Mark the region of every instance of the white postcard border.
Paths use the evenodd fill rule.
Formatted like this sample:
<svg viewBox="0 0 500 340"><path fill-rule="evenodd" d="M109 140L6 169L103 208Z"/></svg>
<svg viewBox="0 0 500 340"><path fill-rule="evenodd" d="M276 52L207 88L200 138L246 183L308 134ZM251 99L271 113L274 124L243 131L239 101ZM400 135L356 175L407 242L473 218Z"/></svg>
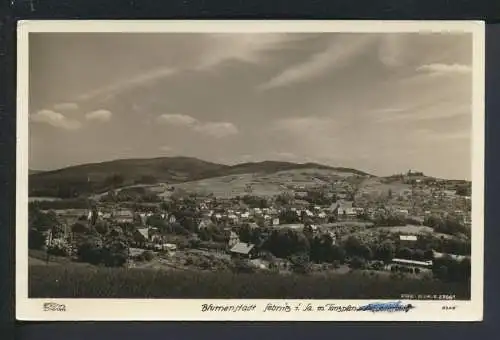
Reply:
<svg viewBox="0 0 500 340"><path fill-rule="evenodd" d="M93 21L77 20L43 21L18 21L17 86L17 117L16 240L16 316L18 320L62 321L93 320L212 320L279 321L481 321L483 316L484 204L484 115L485 41L484 22L476 21L274 21L270 20L252 21L115 21L99 20ZM217 300L205 299L42 299L28 298L28 230L27 226L28 206L28 154L29 142L28 121L29 99L28 83L29 79L29 50L28 37L30 32L57 32L61 33L80 32L232 32L401 32L470 32L473 36L473 73L472 218L474 229L471 242L472 271L471 276L471 301L439 301L405 300L402 305L411 304L414 308L405 312L343 311L330 306L359 306L377 302L388 302L383 300ZM244 312L242 307L225 311L203 311L203 305L223 306L248 306ZM65 306L66 312L44 311L44 303L54 303ZM290 311L273 312L264 310L269 303L290 307ZM329 303L331 310L317 310ZM308 304L313 309L307 310Z"/></svg>

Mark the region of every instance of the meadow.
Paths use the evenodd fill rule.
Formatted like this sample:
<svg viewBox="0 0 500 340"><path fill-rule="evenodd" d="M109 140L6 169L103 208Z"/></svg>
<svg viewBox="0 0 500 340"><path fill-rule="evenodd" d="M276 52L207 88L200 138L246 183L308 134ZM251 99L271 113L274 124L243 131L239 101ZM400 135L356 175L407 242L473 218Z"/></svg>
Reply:
<svg viewBox="0 0 500 340"><path fill-rule="evenodd" d="M198 298L303 299L398 299L403 294L454 294L457 299L466 300L470 298L469 284L443 282L431 279L421 279L398 277L391 277L363 272L352 272L348 274L300 275L283 275L261 272L253 274L222 272L160 271L162 270L92 267L31 265L29 269L29 297L36 298Z"/></svg>

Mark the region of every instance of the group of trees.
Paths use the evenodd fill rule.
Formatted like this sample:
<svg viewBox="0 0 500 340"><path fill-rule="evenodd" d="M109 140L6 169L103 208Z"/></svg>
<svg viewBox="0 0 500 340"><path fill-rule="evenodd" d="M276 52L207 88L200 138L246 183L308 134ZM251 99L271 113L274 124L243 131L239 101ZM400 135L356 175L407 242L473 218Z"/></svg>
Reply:
<svg viewBox="0 0 500 340"><path fill-rule="evenodd" d="M316 205L329 205L337 201L337 199L335 195L331 196L328 196L326 191L320 190L310 190L312 191L308 191L306 196L305 197L301 197L301 199L306 201L311 204Z"/></svg>
<svg viewBox="0 0 500 340"><path fill-rule="evenodd" d="M259 208L261 209L270 207L270 203L269 200L263 197L251 195L246 195L241 198L241 199L243 203L244 203L251 208Z"/></svg>
<svg viewBox="0 0 500 340"><path fill-rule="evenodd" d="M458 217L452 216L443 217L437 216L429 216L424 219L424 225L430 226L437 232L452 235L457 235L461 234L470 235L470 230L462 222Z"/></svg>
<svg viewBox="0 0 500 340"><path fill-rule="evenodd" d="M303 233L299 232L289 229L281 229L279 230L273 230L263 245L263 249L270 251L274 255L281 258L287 258L295 254L304 253L309 253L310 249L310 245L309 241Z"/></svg>
<svg viewBox="0 0 500 340"><path fill-rule="evenodd" d="M124 237L104 237L97 233L90 233L78 244L77 251L77 256L80 261L98 265L102 264L106 266L113 267L123 266L127 262L129 245L128 244L128 240Z"/></svg>
<svg viewBox="0 0 500 340"><path fill-rule="evenodd" d="M43 173L38 175L30 176L29 195L32 196L41 196L65 198L75 198L92 193L103 192L117 188L126 184L124 176L120 174L116 173L101 179L93 178L89 178L85 175L74 177L60 177L48 180Z"/></svg>
<svg viewBox="0 0 500 340"><path fill-rule="evenodd" d="M470 182L466 184L457 185L456 188L456 194L460 196L471 196L472 187Z"/></svg>
<svg viewBox="0 0 500 340"><path fill-rule="evenodd" d="M469 258L466 258L459 260L452 258L449 256L443 256L443 257L435 259L433 263L433 273L435 277L441 280L445 281L464 282L469 282L471 275L471 263Z"/></svg>
<svg viewBox="0 0 500 340"><path fill-rule="evenodd" d="M150 203L156 203L161 202L161 198L158 195L143 187L132 187L134 188L129 188L118 191L110 191L100 199L104 202L127 202Z"/></svg>
<svg viewBox="0 0 500 340"><path fill-rule="evenodd" d="M297 215L296 211L290 210L282 210L279 215L280 223L285 224L291 224L300 223L301 221L301 216Z"/></svg>
<svg viewBox="0 0 500 340"><path fill-rule="evenodd" d="M76 209L84 209L88 208L91 203L89 200L82 198L69 198L71 199L50 200L36 201L29 203L32 206L36 206L39 210L43 210Z"/></svg>
<svg viewBox="0 0 500 340"><path fill-rule="evenodd" d="M397 226L406 225L407 223L407 219L405 215L403 214L391 213L388 212L384 213L380 213L376 214L372 219L368 219L374 223L374 226Z"/></svg>
<svg viewBox="0 0 500 340"><path fill-rule="evenodd" d="M59 237L65 232L62 225L54 211L42 212L36 204L30 204L28 208L28 225L29 229L28 238L28 245L30 249L40 249L45 246L48 233L52 232L53 236Z"/></svg>
<svg viewBox="0 0 500 340"><path fill-rule="evenodd" d="M314 237L310 242L310 257L311 261L318 263L324 263L322 262L332 263L336 261L343 263L345 259L346 255L345 249L337 245L333 244L333 238L329 235L326 234L319 237Z"/></svg>

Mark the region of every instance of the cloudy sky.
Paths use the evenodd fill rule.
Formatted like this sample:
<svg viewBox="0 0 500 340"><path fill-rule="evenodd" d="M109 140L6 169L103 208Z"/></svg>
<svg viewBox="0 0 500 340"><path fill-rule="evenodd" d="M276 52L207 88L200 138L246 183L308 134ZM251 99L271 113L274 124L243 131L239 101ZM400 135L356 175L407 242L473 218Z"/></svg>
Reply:
<svg viewBox="0 0 500 340"><path fill-rule="evenodd" d="M330 165L352 167L378 175L387 175L412 169L447 178L470 178L472 78L472 39L470 35L398 33L241 34L151 33L70 33L31 33L30 38L30 168L44 170L84 163L124 158L140 158L182 155L228 164L260 160L311 161Z"/></svg>

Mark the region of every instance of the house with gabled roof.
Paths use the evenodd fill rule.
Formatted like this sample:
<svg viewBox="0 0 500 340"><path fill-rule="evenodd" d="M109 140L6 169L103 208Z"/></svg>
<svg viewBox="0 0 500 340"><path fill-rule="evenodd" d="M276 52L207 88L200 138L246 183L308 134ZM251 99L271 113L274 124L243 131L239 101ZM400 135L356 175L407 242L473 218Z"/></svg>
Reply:
<svg viewBox="0 0 500 340"><path fill-rule="evenodd" d="M257 251L255 245L251 243L247 243L239 242L232 247L229 252L233 258L244 258L249 259L257 257Z"/></svg>

